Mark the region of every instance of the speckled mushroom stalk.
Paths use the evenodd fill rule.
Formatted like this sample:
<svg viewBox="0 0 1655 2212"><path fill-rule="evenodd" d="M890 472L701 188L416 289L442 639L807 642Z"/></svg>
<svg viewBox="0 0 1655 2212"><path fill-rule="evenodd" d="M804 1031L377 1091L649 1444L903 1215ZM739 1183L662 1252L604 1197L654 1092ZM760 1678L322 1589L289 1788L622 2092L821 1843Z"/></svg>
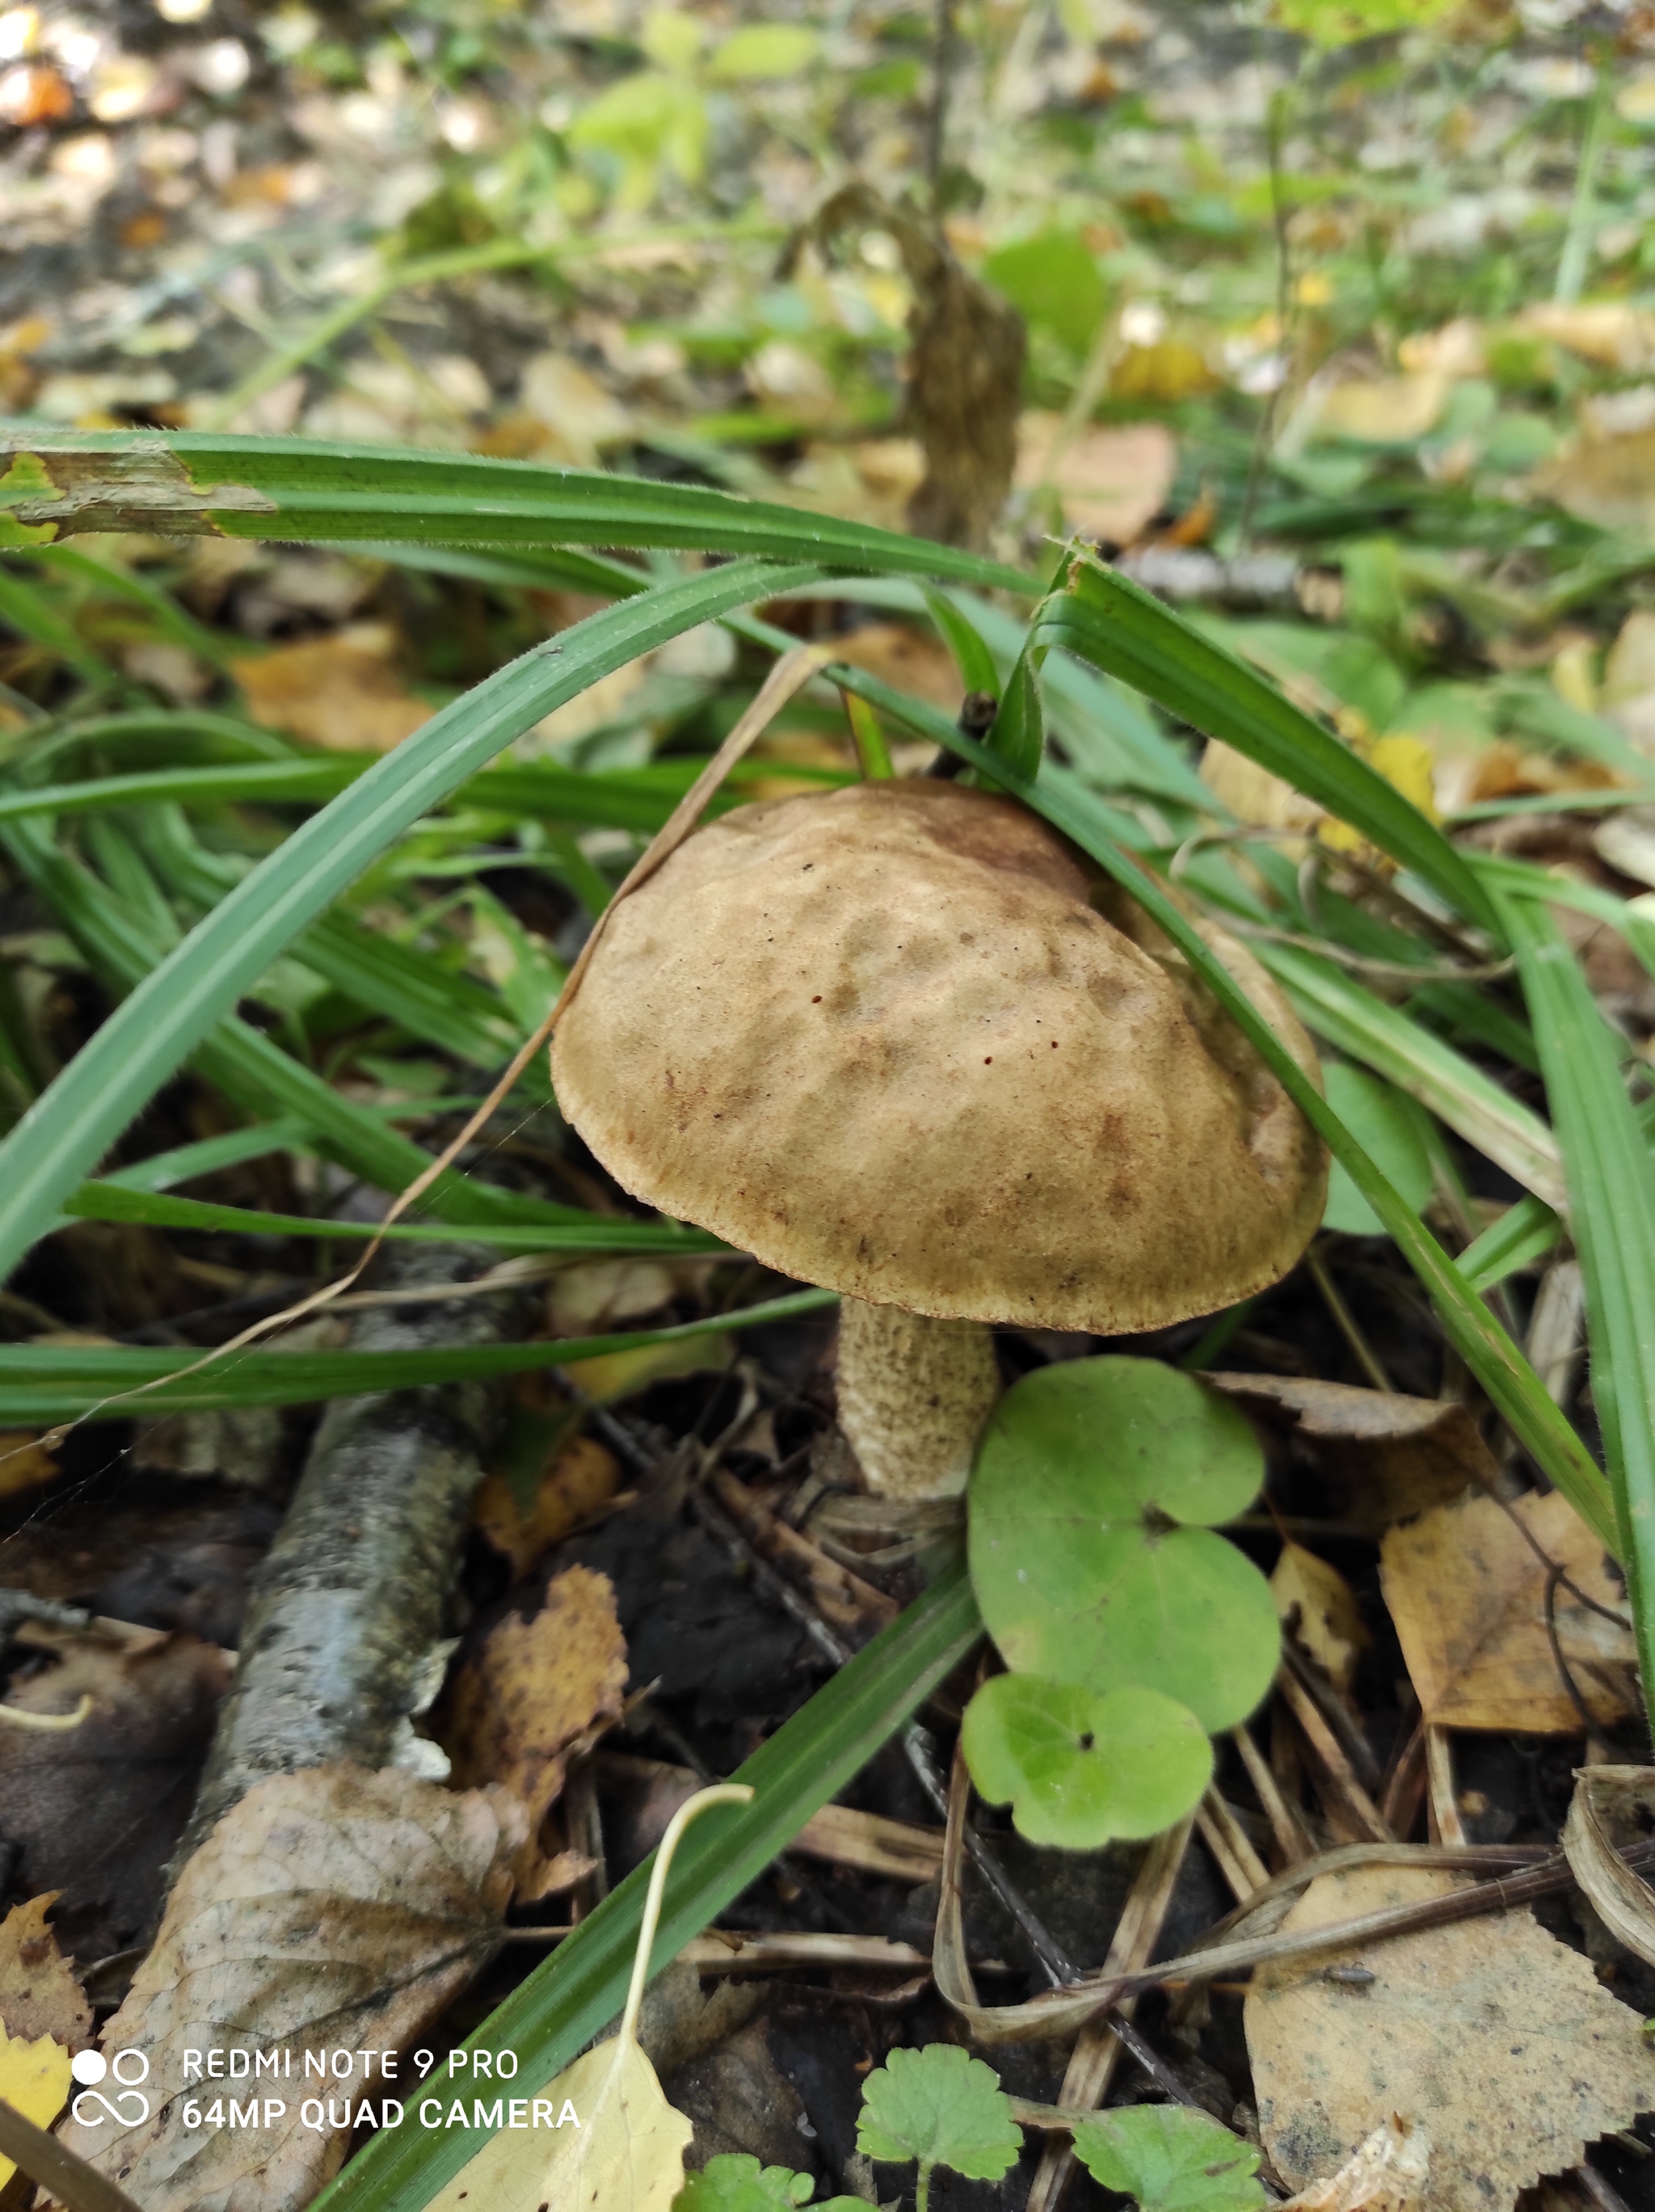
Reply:
<svg viewBox="0 0 1655 2212"><path fill-rule="evenodd" d="M1173 945L1069 842L1016 801L947 781L889 780L741 807L699 830L610 914L579 990L558 1019L551 1067L561 1109L621 1186L670 1215L703 1226L784 1275L841 1294L840 1419L873 1490L915 1500L958 1493L997 1390L990 1325L1120 1334L1156 1329L1234 1303L1280 1279L1307 1244L1324 1209L1326 1158L1309 1123ZM1209 943L1313 1079L1316 1055L1281 993L1245 948L1203 923Z"/></svg>
<svg viewBox="0 0 1655 2212"><path fill-rule="evenodd" d="M875 1492L901 1500L927 1500L958 1495L966 1488L978 1439L1002 1388L990 1330L975 1321L941 1321L847 1297L841 1301L837 1374L839 1422Z"/></svg>

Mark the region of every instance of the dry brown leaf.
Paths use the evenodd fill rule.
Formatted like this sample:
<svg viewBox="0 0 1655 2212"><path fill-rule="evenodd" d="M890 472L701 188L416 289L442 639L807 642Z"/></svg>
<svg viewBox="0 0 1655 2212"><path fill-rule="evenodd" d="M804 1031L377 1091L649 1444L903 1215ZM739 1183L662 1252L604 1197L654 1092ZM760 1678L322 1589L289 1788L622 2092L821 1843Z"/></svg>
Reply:
<svg viewBox="0 0 1655 2212"><path fill-rule="evenodd" d="M1620 1856L1626 1845L1646 1841L1655 1821L1655 1768L1592 1765L1579 1771L1562 1838L1570 1869L1585 1895L1614 1938L1647 1963L1655 1965L1655 1891Z"/></svg>
<svg viewBox="0 0 1655 2212"><path fill-rule="evenodd" d="M474 1520L486 1540L511 1562L514 1582L524 1578L550 1547L590 1519L617 1492L621 1468L613 1455L591 1437L575 1437L565 1444L540 1482L528 1510L520 1510L509 1484L498 1474L488 1474L478 1488L474 1504Z"/></svg>
<svg viewBox="0 0 1655 2212"><path fill-rule="evenodd" d="M1621 1613L1625 1595L1605 1565L1603 1547L1560 1493L1522 1495L1506 1509L1485 1493L1470 1492L1385 1534L1381 1547L1381 1583L1424 1717L1432 1725L1539 1734L1579 1734L1581 1719L1561 1676L1545 1626L1546 1568L1515 1522L1520 1521L1543 1553L1597 1604ZM1631 1631L1590 1609L1560 1583L1554 1595L1554 1622L1564 1658L1591 1711L1605 1726L1638 1711Z"/></svg>
<svg viewBox="0 0 1655 2212"><path fill-rule="evenodd" d="M1270 1580L1278 1617L1289 1626L1299 1644L1342 1691L1349 1688L1358 1655L1372 1640L1361 1620L1355 1595L1343 1575L1306 1548L1290 1541L1285 1544Z"/></svg>
<svg viewBox="0 0 1655 2212"><path fill-rule="evenodd" d="M181 1872L154 1946L102 2039L104 2049L142 2051L160 2096L149 2119L134 2126L66 2124L62 2139L153 2212L281 2212L307 2203L342 2163L350 2130L315 2130L301 2124L306 2051L400 2051L427 2030L490 1953L510 1892L510 1863L524 1836L522 1809L506 1791L456 1793L391 1768L376 1773L339 1763L264 1781L223 1818ZM259 2125L187 2130L180 2104L213 2085L185 2080L185 2051L271 2049L292 2051L293 2079L259 2084ZM405 2077L386 2083L363 2060L348 2080L331 2076L320 2095L360 2106L409 2093ZM265 2096L287 2107L270 2113Z"/></svg>
<svg viewBox="0 0 1655 2212"><path fill-rule="evenodd" d="M0 1498L54 1480L61 1472L60 1464L52 1452L45 1448L37 1432L0 1431Z"/></svg>
<svg viewBox="0 0 1655 2212"><path fill-rule="evenodd" d="M834 641L835 657L919 698L953 716L957 713L965 693L953 656L942 641L900 623L870 623Z"/></svg>
<svg viewBox="0 0 1655 2212"><path fill-rule="evenodd" d="M0 1839L18 1850L15 1880L30 1894L52 1888L64 1893L58 1923L81 1956L105 1955L137 1940L160 1904L165 1869L188 1815L229 1670L224 1652L187 1634L163 1634L120 1648L39 1631L31 1639L59 1650L58 1663L13 1687L6 1702L27 1711L68 1716L89 1695L93 1708L81 1726L61 1735L0 1728Z"/></svg>
<svg viewBox="0 0 1655 2212"><path fill-rule="evenodd" d="M544 1895L549 1861L540 1847L540 1826L562 1788L569 1759L620 1717L627 1679L626 1644L615 1616L613 1585L605 1576L576 1565L549 1583L541 1611L528 1621L513 1612L498 1623L462 1668L444 1701L438 1733L453 1763L454 1780L461 1785L494 1782L507 1786L528 1810L529 1830L516 1865L516 1887L521 1900Z"/></svg>
<svg viewBox="0 0 1655 2212"><path fill-rule="evenodd" d="M60 1893L48 1892L15 1906L0 1924L0 2026L14 2038L33 2039L45 2034L72 2050L88 2042L93 2028L93 2012L79 1981L60 1950L45 1916Z"/></svg>
<svg viewBox="0 0 1655 2212"><path fill-rule="evenodd" d="M1368 2134L1376 2109L1428 2125L1433 2141L1428 2181L1418 2201L1422 2212L1499 2212L1543 2173L1558 2173L1580 2161L1586 2144L1655 2106L1655 2055L1642 2045L1640 2016L1600 1985L1587 1959L1549 1936L1525 1910L1391 1938L1359 1955L1374 1980L1364 1988L1328 1981L1317 1955L1267 1964L1256 1971L1244 2015L1264 2145L1280 2175L1296 2188L1342 2163ZM1461 1878L1422 1868L1371 1867L1318 1878L1282 1923L1284 1932L1306 1929L1449 1892Z"/></svg>
<svg viewBox="0 0 1655 2212"><path fill-rule="evenodd" d="M1282 2212L1400 2212L1420 2197L1429 2177L1430 2136L1423 2126L1404 2123L1393 2116L1373 2131L1338 2172L1325 2181L1312 2185L1289 2199Z"/></svg>
<svg viewBox="0 0 1655 2212"><path fill-rule="evenodd" d="M1647 534L1655 523L1655 426L1646 425L1628 430L1597 429L1588 424L1552 459L1536 471L1531 480L1536 489L1554 499L1571 514L1607 530Z"/></svg>
<svg viewBox="0 0 1655 2212"><path fill-rule="evenodd" d="M1521 326L1597 364L1631 374L1655 362L1655 317L1623 301L1582 303L1534 302L1526 307L1518 319Z"/></svg>
<svg viewBox="0 0 1655 2212"><path fill-rule="evenodd" d="M554 1338L608 1331L617 1324L657 1311L671 1302L681 1285L677 1273L658 1261L621 1259L594 1261L567 1268L553 1278L545 1302L546 1327Z"/></svg>
<svg viewBox="0 0 1655 2212"><path fill-rule="evenodd" d="M330 636L276 647L262 656L238 658L229 665L255 720L267 727L330 750L387 752L430 718L434 709L409 694L396 666L394 635L385 624L366 623L348 625Z"/></svg>
<svg viewBox="0 0 1655 2212"><path fill-rule="evenodd" d="M1085 425L1070 441L1058 447L1061 416L1036 410L1024 415L1019 422L1016 483L1026 489L1051 483L1059 495L1065 520L1075 529L1123 546L1133 543L1166 505L1176 472L1178 445L1165 424L1145 422L1118 426Z"/></svg>
<svg viewBox="0 0 1655 2212"><path fill-rule="evenodd" d="M1379 1535L1389 1525L1458 1494L1470 1482L1491 1486L1499 1471L1466 1408L1456 1403L1419 1399L1310 1378L1222 1372L1206 1377L1307 1455L1331 1488L1334 1510L1367 1533Z"/></svg>

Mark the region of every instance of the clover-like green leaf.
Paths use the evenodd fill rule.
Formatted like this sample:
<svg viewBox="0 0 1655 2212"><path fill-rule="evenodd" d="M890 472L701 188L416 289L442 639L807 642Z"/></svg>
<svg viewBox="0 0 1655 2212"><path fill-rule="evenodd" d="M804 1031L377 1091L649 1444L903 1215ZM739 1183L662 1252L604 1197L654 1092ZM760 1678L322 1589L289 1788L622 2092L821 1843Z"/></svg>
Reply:
<svg viewBox="0 0 1655 2212"><path fill-rule="evenodd" d="M1264 1475L1261 1448L1243 1415L1197 1378L1153 1360L1104 1357L1052 1364L1022 1378L998 1403L979 1446L968 1498L970 1574L985 1624L1013 1670L1075 1684L1100 1694L1131 1684L1155 1689L1189 1707L1209 1731L1240 1723L1265 1693L1277 1663L1280 1631L1264 1577L1209 1525L1240 1514L1257 1492Z"/></svg>
<svg viewBox="0 0 1655 2212"><path fill-rule="evenodd" d="M965 1713L961 1747L979 1792L991 1803L1011 1802L1015 1826L1030 1843L1079 1850L1097 1848L1113 1837L1140 1838L1158 1833L1188 1812L1200 1798L1213 1771L1212 1748L1205 1730L1190 1709L1153 1690L1129 1686L1100 1696L1072 1684L1014 1673L992 1678L978 1690Z"/></svg>
<svg viewBox="0 0 1655 2212"><path fill-rule="evenodd" d="M1139 2106L1111 2111L1076 2128L1073 2142L1077 2156L1103 2187L1135 2197L1143 2212L1257 2212L1267 2201L1257 2173L1258 2151L1204 2112L1185 2106Z"/></svg>
<svg viewBox="0 0 1655 2212"><path fill-rule="evenodd" d="M815 2186L811 2175L779 2166L761 2167L759 2159L749 2154L721 2154L711 2158L703 2170L689 2173L673 2203L672 2212L795 2212L809 2204ZM858 2199L838 2196L810 2208L810 2212L865 2212Z"/></svg>
<svg viewBox="0 0 1655 2212"><path fill-rule="evenodd" d="M1021 2132L993 2069L955 2045L937 2044L916 2050L896 2050L867 2077L858 2130L858 2149L865 2156L885 2162L918 2162L918 2212L926 2212L931 2171L938 2163L973 2179L997 2180L1015 2160L1021 2147Z"/></svg>

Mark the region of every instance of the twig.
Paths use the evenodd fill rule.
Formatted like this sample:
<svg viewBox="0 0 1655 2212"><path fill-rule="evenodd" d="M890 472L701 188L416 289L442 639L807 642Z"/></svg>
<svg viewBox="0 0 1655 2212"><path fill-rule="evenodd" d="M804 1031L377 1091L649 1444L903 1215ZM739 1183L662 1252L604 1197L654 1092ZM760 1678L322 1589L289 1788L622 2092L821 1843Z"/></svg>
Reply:
<svg viewBox="0 0 1655 2212"><path fill-rule="evenodd" d="M1314 1244L1305 1255L1305 1264L1347 1344L1373 1388L1390 1395L1394 1389L1388 1375L1364 1335L1335 1282L1323 1255Z"/></svg>
<svg viewBox="0 0 1655 2212"><path fill-rule="evenodd" d="M1357 1831L1357 1838L1383 1843L1394 1839L1325 1716L1288 1663L1277 1674L1276 1687L1322 1768L1340 1810Z"/></svg>

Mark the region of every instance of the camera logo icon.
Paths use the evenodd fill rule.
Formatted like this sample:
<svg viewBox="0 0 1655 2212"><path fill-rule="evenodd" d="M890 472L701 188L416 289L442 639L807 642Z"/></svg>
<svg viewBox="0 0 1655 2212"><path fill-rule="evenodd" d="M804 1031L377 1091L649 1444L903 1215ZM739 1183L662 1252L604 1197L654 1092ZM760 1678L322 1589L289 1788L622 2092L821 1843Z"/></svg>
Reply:
<svg viewBox="0 0 1655 2212"><path fill-rule="evenodd" d="M149 2120L151 2103L137 2085L147 2081L150 2069L148 2057L141 2051L125 2048L107 2058L99 2051L89 2050L76 2053L71 2062L71 2075L82 2087L71 2103L71 2113L76 2121L90 2128L102 2125L106 2118L128 2129ZM118 2087L112 2099L97 2086L111 2076Z"/></svg>

